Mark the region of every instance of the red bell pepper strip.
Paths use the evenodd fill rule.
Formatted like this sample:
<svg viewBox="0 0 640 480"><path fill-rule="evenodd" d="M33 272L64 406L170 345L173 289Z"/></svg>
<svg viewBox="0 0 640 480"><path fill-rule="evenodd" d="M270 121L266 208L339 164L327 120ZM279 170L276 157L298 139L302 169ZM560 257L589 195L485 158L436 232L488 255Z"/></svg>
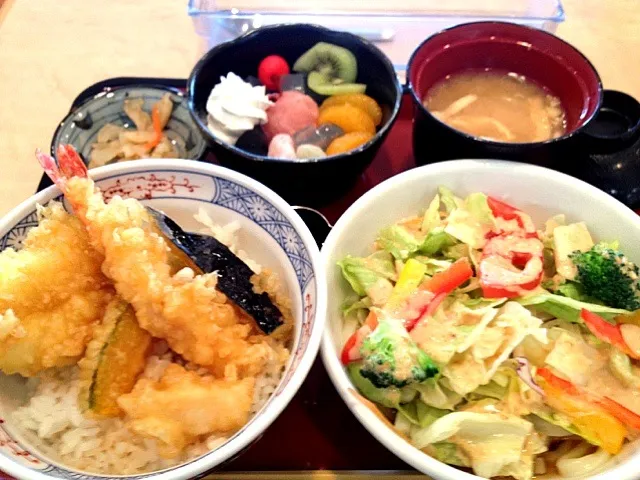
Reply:
<svg viewBox="0 0 640 480"><path fill-rule="evenodd" d="M519 211L514 207L491 196L487 196L487 203L492 212L494 216L503 218L506 220L511 220L516 219L521 227L524 227L520 218L518 214Z"/></svg>
<svg viewBox="0 0 640 480"><path fill-rule="evenodd" d="M640 430L640 417L639 415L607 397L598 399L594 401L625 425L634 429Z"/></svg>
<svg viewBox="0 0 640 480"><path fill-rule="evenodd" d="M473 271L468 258L464 257L455 262L446 270L435 274L430 278L421 284L420 289L431 292L435 295L422 311L418 312L418 315L412 316L411 321L406 322L405 326L409 332L421 321L432 316L440 305L448 295L463 284L473 276Z"/></svg>
<svg viewBox="0 0 640 480"><path fill-rule="evenodd" d="M455 262L448 268L441 272L436 273L430 278L421 284L420 288L431 292L437 295L444 293L450 293L473 276L473 271L469 261L465 256Z"/></svg>
<svg viewBox="0 0 640 480"><path fill-rule="evenodd" d="M580 316L591 333L599 339L608 343L617 348L627 355L635 359L640 359L640 356L635 353L627 344L623 337L620 329L620 325L614 325L608 322L603 318L596 314L585 309L582 309Z"/></svg>
<svg viewBox="0 0 640 480"><path fill-rule="evenodd" d="M525 214L521 211L512 206L493 197L489 196L487 198L487 203L494 216L508 221L511 220L515 220L520 228L524 230L526 237L537 237L537 233L535 227ZM491 232L490 236L494 236L496 234ZM526 219L530 221L525 221Z"/></svg>
<svg viewBox="0 0 640 480"><path fill-rule="evenodd" d="M348 365L351 361L355 361L357 359L356 356L351 354L352 350L354 350L357 340L357 332L354 332L347 340L343 347L341 354L341 360L344 365Z"/></svg>
<svg viewBox="0 0 640 480"><path fill-rule="evenodd" d="M157 104L152 107L152 121L154 133L154 138L149 142L144 147L150 150L158 145L162 139L162 128L159 108Z"/></svg>
<svg viewBox="0 0 640 480"><path fill-rule="evenodd" d="M547 368L540 368L536 370L536 374L542 378L552 386L565 392L575 396L579 396L580 392L575 385L570 382L559 377L554 374Z"/></svg>
<svg viewBox="0 0 640 480"><path fill-rule="evenodd" d="M424 281L419 287L419 292L409 301L404 313L402 316L405 320L405 328L410 332L419 321L423 318L432 316L447 296L473 276L473 271L469 261L466 257L460 259L455 262L446 270L436 273L430 278ZM425 300L425 293L431 294Z"/></svg>
<svg viewBox="0 0 640 480"><path fill-rule="evenodd" d="M413 330L419 321L423 320L421 319L432 317L438 308L444 300L449 294L445 292L442 292L434 297L428 305L424 312L417 316L413 318L405 324L406 329L409 331Z"/></svg>
<svg viewBox="0 0 640 480"><path fill-rule="evenodd" d="M536 371L537 375L554 387L565 392L570 395L581 398L590 403L598 406L627 426L640 431L640 415L639 415L620 404L607 397L601 397L584 392L570 382L554 375L548 368L541 368Z"/></svg>
<svg viewBox="0 0 640 480"><path fill-rule="evenodd" d="M376 328L378 323L377 317L373 311L370 311L363 325L347 339L343 348L341 355L341 362L345 365L357 360L360 359L360 346L364 338Z"/></svg>

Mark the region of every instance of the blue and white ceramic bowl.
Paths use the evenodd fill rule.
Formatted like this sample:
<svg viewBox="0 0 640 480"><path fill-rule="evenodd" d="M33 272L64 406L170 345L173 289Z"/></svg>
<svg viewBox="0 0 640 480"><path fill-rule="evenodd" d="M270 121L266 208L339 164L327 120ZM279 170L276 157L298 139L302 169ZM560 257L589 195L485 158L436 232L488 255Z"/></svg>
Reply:
<svg viewBox="0 0 640 480"><path fill-rule="evenodd" d="M125 99L135 99L140 98L144 99L143 110L150 113L153 105L163 97L166 93L170 93L173 106L173 110L164 132L171 141L178 140L178 142L173 142L180 158L193 159L199 159L203 157L207 148L206 142L195 124L187 107L187 99L180 90L167 87L140 85L131 85L112 89L106 89L87 100L68 114L58 126L51 143L51 151L54 155L60 144L72 144L87 164L91 153L92 146L97 140L97 134L104 125L110 123L127 128L135 128L133 122L125 113L123 107Z"/></svg>
<svg viewBox="0 0 640 480"><path fill-rule="evenodd" d="M237 433L217 449L187 463L158 472L126 477L138 479L150 477L160 480L179 480L197 477L236 455L258 438L284 409L302 384L317 354L324 324L324 313L326 309L326 289L317 280L325 277L320 270L318 247L308 228L294 210L274 192L248 177L224 168L194 161L155 159L110 165L92 170L90 174L107 198L117 195L136 198L148 205L165 212L187 230L197 230L201 227L192 217L202 207L217 224L226 224L233 221L240 223L239 246L254 260L277 273L290 296L296 325L290 361L276 391L262 409ZM58 463L33 446L12 424L12 411L26 400L25 380L21 377L0 374L0 470L22 480L43 480L52 478L90 480L106 478L74 470ZM58 187L49 187L21 204L0 220L0 250L11 247L19 249L28 230L37 224L36 205L62 198Z"/></svg>

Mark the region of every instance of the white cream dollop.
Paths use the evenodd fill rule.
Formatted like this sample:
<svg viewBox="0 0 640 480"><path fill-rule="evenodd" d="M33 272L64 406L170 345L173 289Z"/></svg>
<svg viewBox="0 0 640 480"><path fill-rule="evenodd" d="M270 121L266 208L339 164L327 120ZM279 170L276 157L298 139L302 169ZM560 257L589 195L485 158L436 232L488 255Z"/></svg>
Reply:
<svg viewBox="0 0 640 480"><path fill-rule="evenodd" d="M208 126L214 136L227 143L233 145L244 132L251 130L258 124L265 124L267 120L266 110L274 104L267 97L265 86L253 86L235 74L231 72L225 77L221 77L220 82L212 89L206 105L208 116Z"/></svg>

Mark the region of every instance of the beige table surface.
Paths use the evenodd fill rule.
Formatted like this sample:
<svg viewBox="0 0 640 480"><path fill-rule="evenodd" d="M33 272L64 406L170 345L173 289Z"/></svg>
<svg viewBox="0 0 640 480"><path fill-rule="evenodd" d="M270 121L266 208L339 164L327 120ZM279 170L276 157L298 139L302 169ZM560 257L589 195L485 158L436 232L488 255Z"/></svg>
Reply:
<svg viewBox="0 0 640 480"><path fill-rule="evenodd" d="M0 217L33 193L42 174L33 157L35 148L48 149L52 133L78 93L91 84L109 77L130 76L186 77L202 52L203 46L186 12L186 0L0 0ZM558 29L558 35L572 43L590 58L600 73L606 87L625 91L640 99L640 0L564 0L567 19ZM470 5L481 0L469 0Z"/></svg>

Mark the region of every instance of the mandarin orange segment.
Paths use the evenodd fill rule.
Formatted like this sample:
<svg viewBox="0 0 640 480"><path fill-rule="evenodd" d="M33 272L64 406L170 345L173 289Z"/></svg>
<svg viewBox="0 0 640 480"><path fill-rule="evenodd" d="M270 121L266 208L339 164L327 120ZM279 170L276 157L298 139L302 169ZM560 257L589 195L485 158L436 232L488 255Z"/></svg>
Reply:
<svg viewBox="0 0 640 480"><path fill-rule="evenodd" d="M358 132L366 132L371 134L375 134L375 126L373 121L367 113L359 108L349 104L344 104L328 107L321 111L317 122L319 126L326 123L332 123L339 126L345 133Z"/></svg>
<svg viewBox="0 0 640 480"><path fill-rule="evenodd" d="M355 93L353 94L347 94L335 95L328 98L323 102L320 108L321 113L326 108L333 106L340 105L349 104L359 108L366 112L371 118L376 126L380 125L383 114L380 105L371 97L365 94L359 93Z"/></svg>
<svg viewBox="0 0 640 480"><path fill-rule="evenodd" d="M351 132L334 139L328 146L326 151L327 155L336 155L350 151L367 142L374 136L372 133L364 132Z"/></svg>

